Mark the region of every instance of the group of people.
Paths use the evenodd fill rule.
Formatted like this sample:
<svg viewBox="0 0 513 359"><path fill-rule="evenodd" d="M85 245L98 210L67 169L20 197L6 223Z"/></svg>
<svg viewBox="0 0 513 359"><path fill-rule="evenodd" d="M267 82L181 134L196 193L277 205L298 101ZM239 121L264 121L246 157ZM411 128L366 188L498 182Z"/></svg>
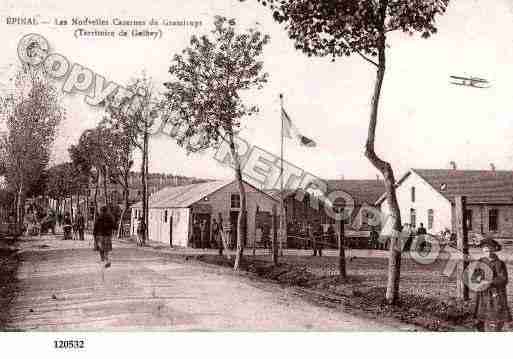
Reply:
<svg viewBox="0 0 513 359"><path fill-rule="evenodd" d="M223 227L222 219L219 220L219 222L214 218L212 221L212 235L210 238L210 228L209 224L206 219L201 221L198 219L193 220L191 235L189 239L190 244L194 248L201 248L205 249L212 248L219 248L222 250L223 245L222 240L223 231L227 229ZM231 248L230 242L226 244Z"/></svg>
<svg viewBox="0 0 513 359"><path fill-rule="evenodd" d="M80 211L78 211L75 216L74 221L71 217L70 213L65 213L64 217L61 223L63 228L64 234L64 239L66 240L73 239L84 240L85 222L86 222L84 217Z"/></svg>

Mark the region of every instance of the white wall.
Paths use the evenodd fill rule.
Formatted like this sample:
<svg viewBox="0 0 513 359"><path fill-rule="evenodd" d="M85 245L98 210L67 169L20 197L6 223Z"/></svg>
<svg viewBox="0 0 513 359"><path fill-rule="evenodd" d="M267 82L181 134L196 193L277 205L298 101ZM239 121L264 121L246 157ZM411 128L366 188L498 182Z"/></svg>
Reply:
<svg viewBox="0 0 513 359"><path fill-rule="evenodd" d="M189 208L149 208L149 240L169 245L170 243L170 226L171 224L170 219L172 216L173 245L186 247L189 234L188 230L189 226ZM167 221L166 218L166 210L167 212Z"/></svg>
<svg viewBox="0 0 513 359"><path fill-rule="evenodd" d="M401 220L403 224L410 223L410 209L416 209L416 223L417 229L422 221L428 233L437 234L446 228L451 229L452 227L451 223L452 215L450 202L423 179L413 171L410 175L404 180L396 190L397 198L401 213ZM428 209L434 209L434 215L433 228L428 228ZM381 205L382 212L387 216L390 212L387 199ZM412 202L411 191L411 187L415 187L415 202Z"/></svg>

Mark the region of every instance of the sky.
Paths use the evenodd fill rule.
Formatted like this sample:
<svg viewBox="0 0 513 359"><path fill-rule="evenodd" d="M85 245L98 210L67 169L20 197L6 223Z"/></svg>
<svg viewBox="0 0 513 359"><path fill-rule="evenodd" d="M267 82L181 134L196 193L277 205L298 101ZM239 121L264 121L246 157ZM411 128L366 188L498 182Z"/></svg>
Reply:
<svg viewBox="0 0 513 359"><path fill-rule="evenodd" d="M51 51L62 54L71 62L85 66L113 81L123 84L144 71L152 78L157 88L170 79L168 70L173 54L180 52L193 34L202 34L211 30L214 15L218 14L235 18L242 30L252 25L272 37L264 52L264 70L269 73L269 81L263 89L248 96L248 100L260 108L259 115L244 122L240 136L271 152L279 154L280 138L280 93L284 93L284 106L295 125L319 145L314 148L301 147L289 139L285 144L285 159L320 178L373 179L379 174L363 155L369 116L375 69L359 57L341 58L334 62L327 58L310 58L297 51L281 25L273 22L270 11L253 0L242 2L231 0L148 0L144 2L110 1L89 0L85 1L0 0L0 40L4 47L0 54L0 84L7 84L11 69L8 64L18 64L16 50L19 39L27 33L39 33L49 40ZM455 161L459 169L489 169L492 162L498 170L510 170L513 166L512 96L510 89L513 78L513 3L509 0L453 0L444 16L438 18L438 34L427 40L398 33L389 37L388 64L383 90L376 137L376 150L380 156L391 163L398 177L410 168L449 168L450 161ZM86 16L103 18L191 20L203 22L199 27L157 27L163 31L161 39L74 38L75 26L54 26L55 20ZM188 155L170 138L152 138L150 146L150 171L208 178L231 178L233 171L216 163L211 153ZM59 127L59 135L54 147L53 162L66 161L68 145L76 142L83 131L96 125L102 117L101 110L84 103L84 93L61 96L69 116ZM449 75L477 76L488 79L493 86L485 90L449 84ZM6 24L7 16L36 16L51 23L35 26ZM83 27L116 30L119 26ZM139 155L135 154L135 169L139 169Z"/></svg>

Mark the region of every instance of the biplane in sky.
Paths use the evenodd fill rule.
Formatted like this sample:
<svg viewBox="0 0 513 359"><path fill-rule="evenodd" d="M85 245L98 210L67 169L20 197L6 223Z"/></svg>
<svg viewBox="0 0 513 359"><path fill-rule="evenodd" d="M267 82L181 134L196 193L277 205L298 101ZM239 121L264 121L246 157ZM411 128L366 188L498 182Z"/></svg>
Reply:
<svg viewBox="0 0 513 359"><path fill-rule="evenodd" d="M478 88L487 88L491 86L490 82L487 80L482 78L474 77L452 76L450 76L451 80L451 82L450 83L461 86L466 86Z"/></svg>

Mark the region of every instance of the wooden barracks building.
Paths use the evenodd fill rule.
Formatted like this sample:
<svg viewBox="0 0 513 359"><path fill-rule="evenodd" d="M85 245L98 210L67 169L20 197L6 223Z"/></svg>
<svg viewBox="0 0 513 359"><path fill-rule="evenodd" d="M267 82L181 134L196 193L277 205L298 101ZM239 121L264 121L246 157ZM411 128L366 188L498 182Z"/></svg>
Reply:
<svg viewBox="0 0 513 359"><path fill-rule="evenodd" d="M190 240L192 231L193 223L206 221L208 237L212 236L211 224L221 216L225 227L228 226L232 229L231 233L232 239L237 237L237 222L240 206L240 197L237 184L235 180L212 181L181 186L167 187L151 195L149 199L149 219L148 228L150 240L184 247L191 246ZM279 202L271 196L244 182L247 198L248 240L247 246L251 246L257 237L257 211L259 219L263 216L270 216L275 205L279 214ZM136 235L138 219L142 214L142 201L132 206L131 221L131 234Z"/></svg>

